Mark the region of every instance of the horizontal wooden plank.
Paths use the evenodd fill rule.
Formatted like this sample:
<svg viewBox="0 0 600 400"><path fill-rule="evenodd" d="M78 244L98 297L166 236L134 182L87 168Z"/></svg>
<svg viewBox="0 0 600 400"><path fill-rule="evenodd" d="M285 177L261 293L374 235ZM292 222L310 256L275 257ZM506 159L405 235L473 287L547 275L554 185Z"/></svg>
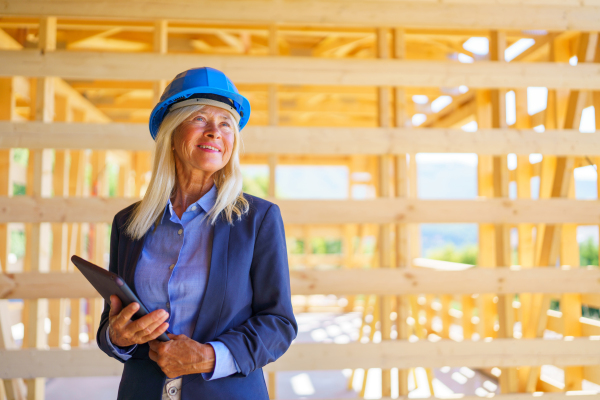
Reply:
<svg viewBox="0 0 600 400"><path fill-rule="evenodd" d="M248 126L243 130L244 154L307 154L316 155L347 154L391 154L429 152L451 152L487 154L523 154L538 153L550 155L600 155L600 135L581 133L576 130L550 130L540 133L533 130L499 129L482 129L476 132L466 132L460 129L360 128L323 128ZM154 150L154 143L151 138L146 124L47 123L37 122L18 123L0 120L0 148L24 148L35 149L50 148L61 149L126 150L149 151Z"/></svg>
<svg viewBox="0 0 600 400"><path fill-rule="evenodd" d="M441 271L413 268L407 270L389 269L357 269L318 271L313 270L291 271L292 294L326 294L345 295L366 294L389 295L433 293L455 294L494 293L502 294L515 293L597 293L600 289L600 268L588 269L578 268L565 270L552 267L516 270L508 268L487 268L480 267L457 271Z"/></svg>
<svg viewBox="0 0 600 400"><path fill-rule="evenodd" d="M440 368L444 366L467 366L472 368L503 367L552 364L557 366L584 365L597 365L600 354L600 347L597 340L586 338L574 338L570 340L518 339L495 339L491 341L469 341L456 342L449 340L441 340L434 342L423 340L415 342L390 340L379 343L352 343L348 344L296 343L277 361L264 367L268 371L323 370L339 370L349 368L406 368L419 367ZM0 378L5 379L15 378L93 376L113 376L122 374L122 364L97 349L73 349L69 350L53 349L46 350L32 349L21 350L0 350Z"/></svg>
<svg viewBox="0 0 600 400"><path fill-rule="evenodd" d="M31 77L56 76L68 79L153 80L165 79L170 80L183 70L201 65L209 65L224 72L236 83L257 83L268 84L382 86L427 87L454 87L465 85L471 88L493 88L498 87L521 88L536 86L560 89L600 90L600 63L583 63L573 66L567 63L535 62L537 63L481 61L469 64L450 61L428 61L385 59L335 59L308 57L270 56L260 57L175 54L56 51L52 52L41 52L37 50L0 50L0 76L14 76L19 75Z"/></svg>
<svg viewBox="0 0 600 400"><path fill-rule="evenodd" d="M345 269L326 271L305 270L301 271L290 271L292 295L332 294L341 295L371 294L382 295L422 294L429 293L459 294L490 293L506 294L511 293L596 293L600 291L600 269L558 269L553 267L517 270L506 268L486 268L481 267L458 271L441 271L413 268L408 270L382 269ZM0 274L0 298L21 299L54 298L89 298L98 296L97 292L79 272L71 273L30 273Z"/></svg>
<svg viewBox="0 0 600 400"><path fill-rule="evenodd" d="M107 355L96 347L94 348L75 348L70 350L54 349L43 350L35 349L7 350L0 350L0 379L45 377L49 378L64 377L109 376L121 376L123 369L123 364Z"/></svg>
<svg viewBox="0 0 600 400"><path fill-rule="evenodd" d="M313 370L322 370L352 368L406 368L419 367L440 368L444 366L467 366L473 368L524 366L549 364L559 366L578 365L597 365L600 354L600 346L595 346L599 341L588 338L573 338L573 340L516 339L495 339L491 341L469 341L455 342L451 340L441 340L434 342L423 340L415 342L392 340L379 343L321 344L295 344L275 363L269 365L265 368L270 371Z"/></svg>
<svg viewBox="0 0 600 400"><path fill-rule="evenodd" d="M598 200L546 199L536 200L518 199L436 200L401 199L396 198L380 198L367 200L293 200L269 199L279 205L285 223L292 224L392 223L572 223L586 225L600 224L600 209ZM9 197L0 197L0 223L21 222L25 223L50 222L112 222L114 214L138 200L134 198L92 198L72 197L36 198L23 196Z"/></svg>
<svg viewBox="0 0 600 400"><path fill-rule="evenodd" d="M592 390L585 391L569 391L568 393L562 392L543 392L543 400L572 400L575 392L577 396L577 400L584 399L584 400L591 399L596 399L599 393ZM538 390L535 394L524 393L506 394L495 394L493 397L494 400L539 400L540 395ZM400 396L395 398L389 397L382 397L378 400L409 400L415 398L410 396ZM458 398L461 400L481 400L482 396L472 395L462 395ZM344 398L333 398L321 399L324 400L347 400L348 397Z"/></svg>
<svg viewBox="0 0 600 400"><path fill-rule="evenodd" d="M566 30L598 30L600 11L596 0L577 1L571 0L558 2L550 0L526 1L439 1L352 1L344 0L322 1L303 1L301 6L294 2L276 2L265 0L238 1L230 0L219 0L219 8L207 0L182 0L175 2L145 1L125 2L110 0L101 2L70 0L57 1L37 0L3 0L2 5L3 15L30 16L45 16L150 20L158 19L181 20L200 20L204 22L227 22L268 25L273 24L284 25L288 24L308 26L412 27L474 29L540 29L561 31Z"/></svg>

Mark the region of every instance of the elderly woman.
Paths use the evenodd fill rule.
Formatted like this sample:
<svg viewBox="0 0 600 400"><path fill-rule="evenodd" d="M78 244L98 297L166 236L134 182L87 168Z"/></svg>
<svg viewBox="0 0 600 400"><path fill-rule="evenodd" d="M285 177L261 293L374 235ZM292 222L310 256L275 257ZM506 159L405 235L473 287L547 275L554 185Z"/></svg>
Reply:
<svg viewBox="0 0 600 400"><path fill-rule="evenodd" d="M262 367L278 358L287 350L298 331L292 310L284 229L278 205L244 193L239 160L240 132L250 116L250 104L222 72L209 68L197 68L181 73L169 84L150 116L150 132L156 143L151 182L142 200L117 213L112 224L109 269L122 277L150 312L135 321L130 320L140 306L136 302L124 307L116 296L111 296L111 304L106 303L97 335L98 346L107 354L125 363L117 399L161 400L232 399L268 399ZM166 342L155 340L165 331L171 340Z"/></svg>

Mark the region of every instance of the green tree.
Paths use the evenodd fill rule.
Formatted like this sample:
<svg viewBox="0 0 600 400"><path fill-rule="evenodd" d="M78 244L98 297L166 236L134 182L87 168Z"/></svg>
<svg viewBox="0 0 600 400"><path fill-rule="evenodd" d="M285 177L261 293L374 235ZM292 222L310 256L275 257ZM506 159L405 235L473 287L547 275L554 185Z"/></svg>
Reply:
<svg viewBox="0 0 600 400"><path fill-rule="evenodd" d="M477 264L478 249L477 245L467 245L457 249L452 243L445 246L432 249L427 252L426 257L432 259L444 261L454 262L475 265Z"/></svg>
<svg viewBox="0 0 600 400"><path fill-rule="evenodd" d="M263 198L268 195L269 177L261 175L253 176L243 175L243 186L242 190L246 193L259 197Z"/></svg>
<svg viewBox="0 0 600 400"><path fill-rule="evenodd" d="M587 240L579 244L580 254L580 266L594 265L599 266L598 259L598 245L595 244L592 238L588 238Z"/></svg>

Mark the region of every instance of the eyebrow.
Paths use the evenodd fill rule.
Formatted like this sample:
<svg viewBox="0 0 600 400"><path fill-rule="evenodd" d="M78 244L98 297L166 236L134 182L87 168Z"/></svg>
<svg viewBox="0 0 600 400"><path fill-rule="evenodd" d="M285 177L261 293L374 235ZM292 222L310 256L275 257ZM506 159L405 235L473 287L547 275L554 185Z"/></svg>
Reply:
<svg viewBox="0 0 600 400"><path fill-rule="evenodd" d="M227 120L232 123L234 121L229 114L230 113L225 112L224 114L219 114L220 117ZM191 118L192 118L199 115L207 115L207 113L206 113L201 110L198 111L192 114Z"/></svg>

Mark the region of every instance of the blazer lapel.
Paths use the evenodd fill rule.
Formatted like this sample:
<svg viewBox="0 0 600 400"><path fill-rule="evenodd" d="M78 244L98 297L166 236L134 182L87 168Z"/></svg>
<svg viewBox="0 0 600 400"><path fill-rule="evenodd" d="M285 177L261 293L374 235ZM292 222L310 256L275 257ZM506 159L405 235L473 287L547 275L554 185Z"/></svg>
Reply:
<svg viewBox="0 0 600 400"><path fill-rule="evenodd" d="M208 281L204 297L201 305L193 335L193 339L201 343L205 343L211 340L216 336L221 310L225 296L227 280L228 263L228 253L230 229L229 223L219 217L214 227L211 260Z"/></svg>

